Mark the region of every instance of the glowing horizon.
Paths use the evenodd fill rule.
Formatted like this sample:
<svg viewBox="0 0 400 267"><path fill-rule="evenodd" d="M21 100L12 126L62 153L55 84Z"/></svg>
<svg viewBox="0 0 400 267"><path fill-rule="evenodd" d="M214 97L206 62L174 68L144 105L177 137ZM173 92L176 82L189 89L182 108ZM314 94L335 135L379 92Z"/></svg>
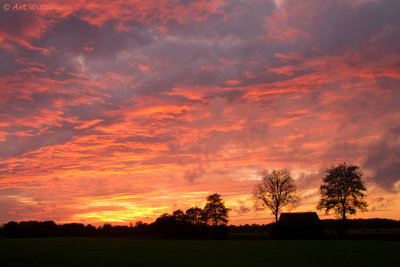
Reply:
<svg viewBox="0 0 400 267"><path fill-rule="evenodd" d="M394 0L308 1L281 0L259 1L220 0L104 1L47 1L53 10L17 10L14 5L26 4L24 0L9 0L10 8L1 7L0 17L0 224L15 220L53 220L59 223L69 222L127 224L138 221L151 222L163 213L195 206L203 207L208 194L219 193L231 210L229 224L268 223L274 220L269 211L255 211L252 196L253 188L265 169L289 169L303 200L298 207L288 207L293 212L314 211L319 198L319 189L325 169L345 162L360 166L367 186L368 212L357 213L356 218L381 218L400 219L400 33L399 2ZM327 216L318 211L320 218L333 218L334 214Z"/></svg>

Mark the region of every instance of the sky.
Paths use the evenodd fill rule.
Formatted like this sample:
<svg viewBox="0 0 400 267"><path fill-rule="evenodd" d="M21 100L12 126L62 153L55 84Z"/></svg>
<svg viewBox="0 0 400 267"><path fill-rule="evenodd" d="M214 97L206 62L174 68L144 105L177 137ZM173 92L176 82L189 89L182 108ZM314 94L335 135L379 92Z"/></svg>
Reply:
<svg viewBox="0 0 400 267"><path fill-rule="evenodd" d="M44 1L2 0L0 9L0 222L31 220L53 220L59 223L124 224L153 221L162 213L204 205L208 194L220 193L230 211L230 224L269 224L274 218L270 211L256 209L252 192L265 170L286 169L290 171L301 198L299 205L287 207L283 211L297 212L314 211L320 197L319 190L326 169L344 162L360 166L367 189L368 212L358 212L353 218L381 218L400 219L400 36L400 0L184 0ZM320 218L334 218L335 214L318 211Z"/></svg>

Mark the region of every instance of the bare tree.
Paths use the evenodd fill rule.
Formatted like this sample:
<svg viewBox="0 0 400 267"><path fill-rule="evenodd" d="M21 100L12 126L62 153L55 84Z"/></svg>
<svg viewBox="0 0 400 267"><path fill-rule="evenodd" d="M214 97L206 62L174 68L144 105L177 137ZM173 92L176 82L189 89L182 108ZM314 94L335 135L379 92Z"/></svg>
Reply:
<svg viewBox="0 0 400 267"><path fill-rule="evenodd" d="M257 202L260 202L264 208L270 209L275 217L275 221L278 222L278 216L282 208L283 207L289 204L294 204L298 203L299 199L296 193L296 188L292 179L288 171L284 170L274 170L271 172L266 172L262 179L261 183L257 184L255 187L253 194Z"/></svg>

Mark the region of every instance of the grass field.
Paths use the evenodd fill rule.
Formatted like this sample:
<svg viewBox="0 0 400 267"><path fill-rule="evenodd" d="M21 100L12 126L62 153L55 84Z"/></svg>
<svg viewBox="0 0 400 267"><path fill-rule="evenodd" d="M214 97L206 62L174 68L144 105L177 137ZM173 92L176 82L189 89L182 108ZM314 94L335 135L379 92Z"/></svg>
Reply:
<svg viewBox="0 0 400 267"><path fill-rule="evenodd" d="M0 239L0 266L244 266L248 267L255 266L390 266L399 266L400 242L380 241L312 241L240 240L147 240L104 238L45 238L41 239Z"/></svg>

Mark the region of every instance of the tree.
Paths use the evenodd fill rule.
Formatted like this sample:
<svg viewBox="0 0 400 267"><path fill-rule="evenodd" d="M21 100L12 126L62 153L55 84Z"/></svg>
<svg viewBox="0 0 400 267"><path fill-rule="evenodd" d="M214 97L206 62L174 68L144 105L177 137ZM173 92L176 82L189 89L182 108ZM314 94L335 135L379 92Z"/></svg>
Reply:
<svg viewBox="0 0 400 267"><path fill-rule="evenodd" d="M204 223L204 213L202 209L198 207L192 207L188 209L187 209L185 213L187 220L192 224L199 224Z"/></svg>
<svg viewBox="0 0 400 267"><path fill-rule="evenodd" d="M257 184L255 187L253 194L257 202L261 202L263 208L267 208L271 210L277 224L278 220L278 216L280 212L283 207L289 204L296 204L299 200L296 193L296 188L292 179L288 171L284 170L274 170L271 172L266 172L262 179L261 183Z"/></svg>
<svg viewBox="0 0 400 267"><path fill-rule="evenodd" d="M317 206L317 210L325 210L327 215L332 208L341 218L345 224L347 214L355 214L357 209L365 211L367 207L367 203L363 199L365 196L364 192L366 188L362 180L363 173L361 172L359 167L355 165L348 165L344 163L326 170L326 175L323 179L323 183L320 187L321 198Z"/></svg>
<svg viewBox="0 0 400 267"><path fill-rule="evenodd" d="M186 216L184 212L182 211L184 210L179 209L174 211L173 210L172 216L176 221L185 222L186 220Z"/></svg>
<svg viewBox="0 0 400 267"><path fill-rule="evenodd" d="M204 208L204 212L205 220L207 223L211 221L212 225L217 226L222 224L226 224L228 221L228 217L229 209L226 208L224 203L220 195L218 194L214 194L207 197L207 202Z"/></svg>

